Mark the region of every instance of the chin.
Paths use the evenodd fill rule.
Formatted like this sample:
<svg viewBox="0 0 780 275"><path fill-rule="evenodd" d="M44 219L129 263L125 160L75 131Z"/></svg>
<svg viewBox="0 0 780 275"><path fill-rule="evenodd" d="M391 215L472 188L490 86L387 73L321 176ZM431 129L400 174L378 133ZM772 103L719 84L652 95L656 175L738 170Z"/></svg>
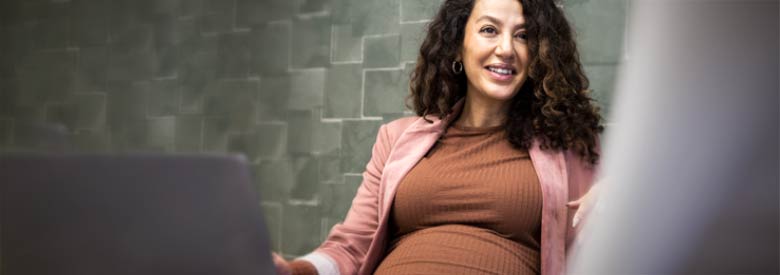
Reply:
<svg viewBox="0 0 780 275"><path fill-rule="evenodd" d="M486 95L493 99L503 101L507 101L514 97L519 89L519 88L515 89L504 87L491 87L484 90Z"/></svg>

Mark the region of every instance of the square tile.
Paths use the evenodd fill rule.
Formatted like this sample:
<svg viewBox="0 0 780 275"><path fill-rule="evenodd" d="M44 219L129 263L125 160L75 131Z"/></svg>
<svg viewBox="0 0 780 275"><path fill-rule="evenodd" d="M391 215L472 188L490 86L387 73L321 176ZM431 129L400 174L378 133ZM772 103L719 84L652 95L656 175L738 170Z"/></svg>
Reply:
<svg viewBox="0 0 780 275"><path fill-rule="evenodd" d="M341 170L345 173L360 173L364 172L366 166L371 156L373 146L376 140L377 134L382 122L381 120L343 120L341 163Z"/></svg>
<svg viewBox="0 0 780 275"><path fill-rule="evenodd" d="M407 62L415 62L419 54L421 44L424 39L426 29L428 23L401 23L401 61Z"/></svg>
<svg viewBox="0 0 780 275"><path fill-rule="evenodd" d="M184 114L176 116L176 124L175 133L174 150L177 152L200 152L202 147L203 139L203 117L200 115L194 115Z"/></svg>
<svg viewBox="0 0 780 275"><path fill-rule="evenodd" d="M284 75L282 76L272 76L260 78L260 91L257 106L257 117L258 121L279 121L285 118L287 110L286 108L290 99L290 91L292 84L292 78L288 75Z"/></svg>
<svg viewBox="0 0 780 275"><path fill-rule="evenodd" d="M229 33L221 35L219 39L219 48L218 52L219 60L219 66L217 72L218 77L223 77L238 78L247 77L249 73L249 68L251 55L250 38L250 33L246 32L239 32L237 33Z"/></svg>
<svg viewBox="0 0 780 275"><path fill-rule="evenodd" d="M107 70L107 77L109 81L133 81L148 80L154 78L158 72L159 61L156 54L153 50L139 51L126 51L111 49L109 56L109 64Z"/></svg>
<svg viewBox="0 0 780 275"><path fill-rule="evenodd" d="M397 35L390 35L375 37L368 37L364 38L365 47L363 59L364 63L364 68L378 68L397 67L400 65L401 57L401 36L396 34Z"/></svg>
<svg viewBox="0 0 780 275"><path fill-rule="evenodd" d="M329 5L332 0L304 0L300 5L298 11L299 13L304 14L319 13L328 11Z"/></svg>
<svg viewBox="0 0 780 275"><path fill-rule="evenodd" d="M363 80L362 73L362 64L335 64L327 71L327 81L325 91L324 101L323 117L328 118L359 118L361 115L361 103L358 99L361 97Z"/></svg>
<svg viewBox="0 0 780 275"><path fill-rule="evenodd" d="M296 12L296 6L297 8L301 0L268 0L264 1L248 0L236 0L236 23L237 27L251 27L271 21L283 20L291 18Z"/></svg>
<svg viewBox="0 0 780 275"><path fill-rule="evenodd" d="M373 117L380 116L387 113L401 113L404 109L404 100L405 94L401 93L401 86L400 88L402 69L395 70L365 71L365 77L364 116L369 116Z"/></svg>
<svg viewBox="0 0 780 275"><path fill-rule="evenodd" d="M259 81L251 80L217 80L211 82L207 87L206 97L204 99L204 113L208 115L221 116L227 116L229 123L227 126L232 130L238 130L247 129L255 122L259 89Z"/></svg>
<svg viewBox="0 0 780 275"><path fill-rule="evenodd" d="M178 10L179 8L179 16L186 17L194 17L202 15L204 11L204 4L205 0L186 0L181 2L180 0Z"/></svg>
<svg viewBox="0 0 780 275"><path fill-rule="evenodd" d="M72 45L71 33L72 33L70 13L70 4L62 3L52 3L48 5L48 9L52 9L52 15L39 18L35 28L35 49L62 49Z"/></svg>
<svg viewBox="0 0 780 275"><path fill-rule="evenodd" d="M315 118L312 131L312 148L311 153L320 156L326 155L333 156L339 156L340 151L342 128L342 122L321 122Z"/></svg>
<svg viewBox="0 0 780 275"><path fill-rule="evenodd" d="M314 69L293 73L292 76L289 97L288 96L287 108L291 110L308 110L321 107L323 106L325 79L327 71L324 69Z"/></svg>
<svg viewBox="0 0 780 275"><path fill-rule="evenodd" d="M155 80L150 82L150 86L147 92L147 116L168 116L176 114L178 112L179 100L178 82L174 80Z"/></svg>
<svg viewBox="0 0 780 275"><path fill-rule="evenodd" d="M235 1L213 0L203 0L203 6L204 10L209 13L232 13L234 8Z"/></svg>
<svg viewBox="0 0 780 275"><path fill-rule="evenodd" d="M313 135L314 115L312 110L292 110L287 113L288 130L287 151L291 154L297 154L299 155L304 154L309 155L312 151L312 142L315 137Z"/></svg>
<svg viewBox="0 0 780 275"><path fill-rule="evenodd" d="M287 23L274 23L254 27L250 35L251 59L251 69L253 74L272 75L286 74L290 63L290 38L291 24Z"/></svg>
<svg viewBox="0 0 780 275"><path fill-rule="evenodd" d="M148 129L147 132L147 141L148 147L156 151L169 152L173 151L176 125L175 127L176 121L175 117L162 117L158 118L154 118L148 119L147 124Z"/></svg>
<svg viewBox="0 0 780 275"><path fill-rule="evenodd" d="M332 53L331 62L362 62L362 57L363 45L362 36L353 32L353 28L351 24L340 24L332 26Z"/></svg>
<svg viewBox="0 0 780 275"><path fill-rule="evenodd" d="M150 136L146 133L149 129L146 119L127 118L126 120L120 124L110 124L110 135L112 151L121 153L134 152L158 151L159 148L150 148L148 143Z"/></svg>
<svg viewBox="0 0 780 275"><path fill-rule="evenodd" d="M22 57L19 64L16 69L15 79L17 92L17 99L19 102L32 103L40 103L46 101L63 101L67 96L73 92L75 85L75 79L76 63L77 57L75 52L58 50L56 51L44 51L31 53ZM48 81L40 81L45 78Z"/></svg>
<svg viewBox="0 0 780 275"><path fill-rule="evenodd" d="M133 25L122 28L113 29L110 46L112 51L118 53L151 51L154 47L154 30L151 25Z"/></svg>
<svg viewBox="0 0 780 275"><path fill-rule="evenodd" d="M265 158L281 158L286 153L288 130L288 126L282 123L263 123L255 126L252 133L252 139L250 142L254 143L253 147L258 157Z"/></svg>
<svg viewBox="0 0 780 275"><path fill-rule="evenodd" d="M203 145L202 150L206 152L228 152L228 146L229 136L231 133L229 130L229 120L225 117L204 117L203 132Z"/></svg>
<svg viewBox="0 0 780 275"><path fill-rule="evenodd" d="M109 136L105 132L101 131L79 131L70 136L70 141L73 149L80 153L110 153L111 149Z"/></svg>
<svg viewBox="0 0 780 275"><path fill-rule="evenodd" d="M619 0L595 0L585 1L569 0L564 2L564 9L567 17L571 22L576 32L577 43L582 59L583 63L616 63L621 61L623 37L625 28L625 21L627 9L627 1Z"/></svg>
<svg viewBox="0 0 780 275"><path fill-rule="evenodd" d="M336 184L344 182L344 177L341 172L340 161L340 154L338 155L324 155L320 156L319 177L321 184Z"/></svg>
<svg viewBox="0 0 780 275"><path fill-rule="evenodd" d="M207 88L216 78L216 70L218 59L216 51L206 50L195 52L182 56L181 60L183 61L179 68L179 80L181 92L180 107L180 112L191 113L198 113L202 112L204 99L207 94Z"/></svg>
<svg viewBox="0 0 780 275"><path fill-rule="evenodd" d="M343 182L328 184L321 184L320 187L319 195L321 199L321 205L320 207L322 216L337 220L343 220L351 206L354 198L361 183L361 181L356 181L352 178L356 176L345 176L345 178L349 177L349 182ZM357 177L361 179L363 177Z"/></svg>
<svg viewBox="0 0 780 275"><path fill-rule="evenodd" d="M265 202L282 203L288 200L290 191L295 183L295 174L292 161L288 158L280 158L276 159L264 159L260 161L256 168L255 174L256 186L261 195L261 201Z"/></svg>
<svg viewBox="0 0 780 275"><path fill-rule="evenodd" d="M59 126L64 127L65 130L69 132L74 130L75 126L76 109L72 103L54 103L43 105L46 110L46 120L47 124L55 125Z"/></svg>
<svg viewBox="0 0 780 275"><path fill-rule="evenodd" d="M174 15L158 15L152 23L154 31L155 45L155 50L159 59L158 76L160 77L173 78L177 77L177 71L179 63L179 52L178 43L185 37L191 35L185 27L178 26L182 20L178 20Z"/></svg>
<svg viewBox="0 0 780 275"><path fill-rule="evenodd" d="M333 24L347 24L352 22L352 15L354 7L353 2L359 2L363 0L330 0L330 6L331 20Z"/></svg>
<svg viewBox="0 0 780 275"><path fill-rule="evenodd" d="M443 0L401 0L401 21L412 21L431 20L439 9L443 2Z"/></svg>
<svg viewBox="0 0 780 275"><path fill-rule="evenodd" d="M282 205L278 203L267 203L263 202L262 205L266 226L267 229L270 236L271 250L275 252L281 252L282 230Z"/></svg>
<svg viewBox="0 0 780 275"><path fill-rule="evenodd" d="M285 216L283 220L282 252L286 255L295 257L304 255L315 249L320 243L320 236L321 218L319 215L318 207L305 205L284 205Z"/></svg>
<svg viewBox="0 0 780 275"><path fill-rule="evenodd" d="M78 67L75 73L75 90L79 92L92 92L105 91L107 79L106 70L108 63L108 48L104 47L87 47L83 48L80 48L78 54Z"/></svg>
<svg viewBox="0 0 780 275"><path fill-rule="evenodd" d="M326 16L318 16L309 18L302 18L294 20L292 26L292 46L291 51L296 54L291 54L291 66L294 68L304 68L327 67L330 63L330 47L331 31L330 18Z"/></svg>
<svg viewBox="0 0 780 275"><path fill-rule="evenodd" d="M301 156L292 158L295 175L295 180L294 185L290 191L290 200L314 201L317 200L317 195L319 187L319 176L318 171L320 161L317 157L309 156Z"/></svg>
<svg viewBox="0 0 780 275"><path fill-rule="evenodd" d="M100 93L86 93L84 94L74 94L69 101L72 102L73 106L75 109L74 125L75 129L82 130L87 129L95 131L106 129L107 113L106 115L107 99L106 94Z"/></svg>
<svg viewBox="0 0 780 275"><path fill-rule="evenodd" d="M399 34L400 12L400 0L353 0L350 4L350 10L351 22L353 25L353 31L361 35Z"/></svg>
<svg viewBox="0 0 780 275"><path fill-rule="evenodd" d="M110 85L109 92L107 93L108 99L107 111L108 117L108 124L113 128L121 125L125 122L131 120L140 120L146 118L146 95L148 88L148 84L115 83Z"/></svg>
<svg viewBox="0 0 780 275"><path fill-rule="evenodd" d="M228 33L232 31L234 26L234 20L233 13L213 13L209 12L199 17L200 21L201 31L202 33L207 35L220 33Z"/></svg>

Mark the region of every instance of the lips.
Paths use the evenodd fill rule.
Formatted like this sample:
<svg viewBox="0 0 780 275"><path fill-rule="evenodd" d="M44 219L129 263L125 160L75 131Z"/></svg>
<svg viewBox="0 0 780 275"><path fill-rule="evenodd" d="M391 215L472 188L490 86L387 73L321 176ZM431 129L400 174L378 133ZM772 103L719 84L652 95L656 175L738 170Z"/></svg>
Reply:
<svg viewBox="0 0 780 275"><path fill-rule="evenodd" d="M500 75L509 76L517 74L517 70L512 66L508 64L499 63L501 64L492 64L484 67L486 69L492 72Z"/></svg>
<svg viewBox="0 0 780 275"><path fill-rule="evenodd" d="M508 84L511 83L518 71L512 66L508 64L500 63L492 64L484 67L487 72L489 77L494 81L498 83Z"/></svg>

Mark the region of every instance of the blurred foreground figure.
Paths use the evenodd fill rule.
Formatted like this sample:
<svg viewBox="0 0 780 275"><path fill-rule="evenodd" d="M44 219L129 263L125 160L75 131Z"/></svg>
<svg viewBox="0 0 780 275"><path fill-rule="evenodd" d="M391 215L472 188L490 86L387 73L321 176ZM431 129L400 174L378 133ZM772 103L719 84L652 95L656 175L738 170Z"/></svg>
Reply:
<svg viewBox="0 0 780 275"><path fill-rule="evenodd" d="M778 1L633 1L628 46L629 59L619 78L614 120L616 124L608 129L604 160L604 177L607 183L595 211L586 224L575 257L570 257L568 274L779 274L780 248L778 168Z"/></svg>

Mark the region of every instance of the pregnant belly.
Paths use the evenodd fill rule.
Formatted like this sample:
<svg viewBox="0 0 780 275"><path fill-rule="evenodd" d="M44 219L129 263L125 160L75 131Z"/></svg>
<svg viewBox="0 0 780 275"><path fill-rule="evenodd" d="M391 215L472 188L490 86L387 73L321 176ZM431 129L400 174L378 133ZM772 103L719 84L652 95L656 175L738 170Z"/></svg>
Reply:
<svg viewBox="0 0 780 275"><path fill-rule="evenodd" d="M416 231L408 234L391 244L389 252L377 268L374 274L539 274L540 265L539 251L522 245L516 242L498 235L491 230L470 226L453 224L433 227Z"/></svg>

